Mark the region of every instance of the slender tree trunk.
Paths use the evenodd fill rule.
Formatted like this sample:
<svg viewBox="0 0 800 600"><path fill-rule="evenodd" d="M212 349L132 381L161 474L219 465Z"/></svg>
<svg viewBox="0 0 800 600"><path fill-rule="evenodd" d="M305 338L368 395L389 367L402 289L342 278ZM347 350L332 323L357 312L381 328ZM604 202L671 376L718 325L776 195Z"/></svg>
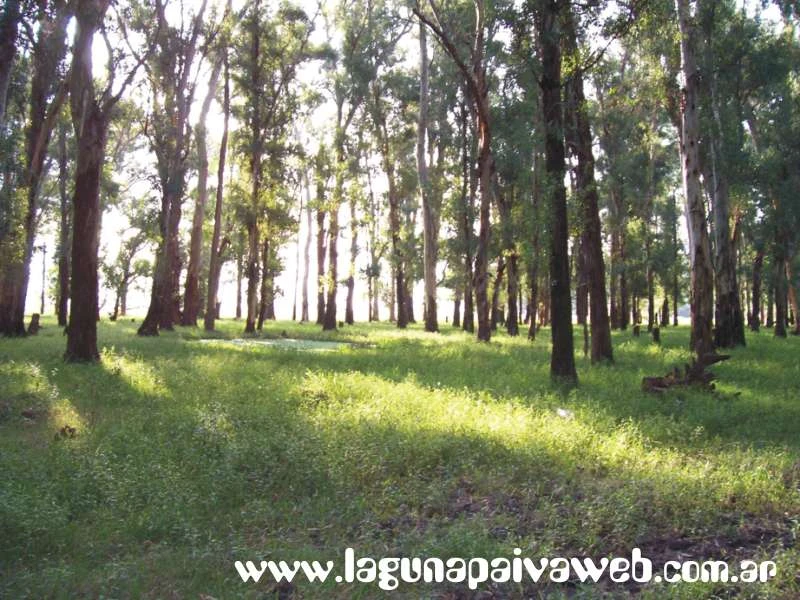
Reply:
<svg viewBox="0 0 800 600"><path fill-rule="evenodd" d="M759 248L756 253L753 263L752 272L752 310L749 324L751 331L758 332L761 324L761 289L763 264L765 253L763 249Z"/></svg>
<svg viewBox="0 0 800 600"><path fill-rule="evenodd" d="M245 329L245 333L255 333L256 320L258 316L258 297L260 277L259 269L260 257L260 232L256 215L251 214L247 226L248 241L247 276L248 281L247 294L247 311ZM258 177L254 176L252 196L253 200L259 198L259 187L257 182Z"/></svg>
<svg viewBox="0 0 800 600"><path fill-rule="evenodd" d="M502 255L502 253L498 260L497 269L492 292L490 326L491 330L496 330L498 322L502 320L502 313L499 304L499 299L502 286L503 278L506 268L506 264Z"/></svg>
<svg viewBox="0 0 800 600"><path fill-rule="evenodd" d="M567 84L568 130L572 133L571 151L577 158L576 181L582 216L581 244L583 265L582 271L588 281L590 322L591 326L591 362L613 361L613 357L605 282L605 265L603 256L601 227L599 215L599 202L595 177L595 163L592 148L592 138L585 96L582 70L576 70ZM566 7L565 35L567 51L577 57L578 47L571 7Z"/></svg>
<svg viewBox="0 0 800 600"><path fill-rule="evenodd" d="M542 106L544 118L545 156L545 168L548 178L547 185L550 198L550 288L552 349L550 373L552 377L570 384L577 384L577 375L575 367L571 313L570 280L568 252L568 237L566 191L564 187L565 163L565 153L562 134L563 126L561 99L561 56L559 34L560 8L562 3L557 0L544 0L540 6L537 23L542 65L540 84L542 89Z"/></svg>
<svg viewBox="0 0 800 600"><path fill-rule="evenodd" d="M341 204L337 199L333 208L330 212L328 242L328 287L323 326L324 331L337 329L337 305L336 298L338 286L338 250L337 246L339 231L338 208ZM337 170L335 187L339 192L333 192L340 199L343 187L343 174L339 168ZM343 148L337 155L337 164L341 165L344 161Z"/></svg>
<svg viewBox="0 0 800 600"><path fill-rule="evenodd" d="M438 234L436 226L437 219L434 210L431 185L425 153L425 147L428 130L429 97L428 82L428 63L426 26L420 21L419 26L420 67L420 95L417 144L417 161L423 218L424 265L425 305L425 330L429 332L438 332L436 286L436 265L438 257Z"/></svg>
<svg viewBox="0 0 800 600"><path fill-rule="evenodd" d="M356 263L358 252L358 229L357 210L355 197L351 195L350 204L350 225L351 237L349 270L347 282L347 294L345 316L345 323L349 325L354 324L354 311L353 307L354 299L354 292L356 268Z"/></svg>
<svg viewBox="0 0 800 600"><path fill-rule="evenodd" d="M317 317L316 324L322 325L324 321L325 311L325 264L326 246L325 242L326 234L324 227L325 215L325 211L322 209L320 201L324 201L324 187L322 183L318 183L317 192L317 205L318 205L316 217L317 227Z"/></svg>
<svg viewBox="0 0 800 600"><path fill-rule="evenodd" d="M229 129L230 103L230 82L227 49L223 48L224 83L223 94L223 131L219 154L219 162L217 174L217 185L215 202L214 223L210 254L209 274L204 322L204 330L213 331L215 327L215 320L218 316L216 307L222 261L222 248L221 237L224 179Z"/></svg>
<svg viewBox="0 0 800 600"><path fill-rule="evenodd" d="M58 180L60 204L60 215L58 252L58 280L57 311L58 325L64 328L67 324L69 298L70 262L70 252L72 220L72 208L68 191L68 174L67 133L67 126L63 121L59 126L58 153L59 173Z"/></svg>
<svg viewBox="0 0 800 600"><path fill-rule="evenodd" d="M242 302L243 298L242 287L242 283L244 275L244 260L242 255L238 254L236 259L237 267L237 281L236 296L235 319L238 320L242 318Z"/></svg>
<svg viewBox="0 0 800 600"><path fill-rule="evenodd" d="M456 285L454 292L453 316L452 321L452 326L456 328L460 328L461 324L461 314L462 292L462 288L458 285Z"/></svg>
<svg viewBox="0 0 800 600"><path fill-rule="evenodd" d="M193 217L190 244L190 252L185 285L184 300L184 309L181 319L181 324L185 326L195 326L201 306L201 299L199 286L200 276L200 269L202 261L203 226L208 195L207 185L209 168L206 134L206 120L212 102L216 94L219 78L222 68L222 55L214 63L208 85L208 90L203 102L197 124L195 128L195 137L199 164L198 171L198 194Z"/></svg>
<svg viewBox="0 0 800 600"><path fill-rule="evenodd" d="M303 254L304 265L302 283L301 318L301 322L305 323L309 321L309 291L308 287L310 268L310 253L312 234L312 213L311 200L310 181L307 173L305 173L306 203L306 226L307 232Z"/></svg>
<svg viewBox="0 0 800 600"><path fill-rule="evenodd" d="M261 268L262 276L260 282L259 304L257 325L256 327L258 331L262 330L264 321L267 317L267 308L269 301L269 295L270 295L268 275L269 267L269 254L270 248L269 237L267 234L264 241L261 256Z"/></svg>
<svg viewBox="0 0 800 600"><path fill-rule="evenodd" d="M712 326L713 302L713 274L710 245L706 223L706 214L700 182L700 160L699 149L700 127L697 102L698 102L699 72L696 65L695 45L696 41L695 28L689 6L689 0L675 0L679 23L683 82L681 112L680 150L689 234L692 288L692 334L691 349L700 355L713 351Z"/></svg>
<svg viewBox="0 0 800 600"><path fill-rule="evenodd" d="M792 263L792 259L790 256L785 263L785 271L787 282L789 304L791 309L791 322L794 327L793 335L800 335L800 322L798 308L798 297L791 267Z"/></svg>
<svg viewBox="0 0 800 600"><path fill-rule="evenodd" d="M459 233L462 240L464 251L464 307L462 323L463 330L470 333L474 333L473 278L473 263L472 252L474 199L476 194L477 182L471 166L473 164L470 140L468 134L468 112L466 106L462 104L460 115L462 142L462 174L461 207L459 218Z"/></svg>

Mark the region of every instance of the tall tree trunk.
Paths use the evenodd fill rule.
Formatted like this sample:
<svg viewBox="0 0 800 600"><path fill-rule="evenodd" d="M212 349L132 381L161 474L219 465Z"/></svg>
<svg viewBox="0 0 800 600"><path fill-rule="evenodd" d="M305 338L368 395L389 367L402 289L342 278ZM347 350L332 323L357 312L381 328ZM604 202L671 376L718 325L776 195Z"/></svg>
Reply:
<svg viewBox="0 0 800 600"><path fill-rule="evenodd" d="M338 207L342 204L337 199L330 213L328 239L328 274L327 281L328 287L323 325L324 331L337 329L337 305L336 298L338 287L338 248L337 248L339 229ZM334 195L340 198L343 187L343 174L340 168L337 168L335 188ZM343 148L337 154L337 165L341 165L344 161Z"/></svg>
<svg viewBox="0 0 800 600"><path fill-rule="evenodd" d="M423 218L424 266L425 308L425 330L429 332L438 332L436 286L436 265L438 257L438 234L436 226L437 219L434 210L431 185L425 153L425 147L428 129L429 96L427 43L426 26L420 21L419 26L420 67L420 95L417 137L417 161Z"/></svg>
<svg viewBox="0 0 800 600"><path fill-rule="evenodd" d="M71 276L72 303L69 318L65 359L70 362L94 362L100 359L97 345L98 279L98 251L100 216L100 184L110 112L118 98L104 99L101 104L96 100L92 70L92 42L96 31L100 28L109 5L108 1L79 0L76 12L77 23L69 81L71 113L76 136L77 152L73 201L74 214L71 257L73 268Z"/></svg>
<svg viewBox="0 0 800 600"><path fill-rule="evenodd" d="M215 327L215 320L218 316L216 307L222 261L222 247L221 237L224 179L229 129L230 103L230 81L227 49L223 48L224 83L223 94L223 131L219 154L219 161L217 175L217 185L215 202L214 223L210 254L209 274L204 322L204 330L213 331Z"/></svg>
<svg viewBox="0 0 800 600"><path fill-rule="evenodd" d="M317 315L316 324L322 325L324 321L325 311L325 264L326 246L325 242L326 234L324 227L325 213L320 202L324 200L324 185L318 182L317 191L317 212L316 216L317 228Z"/></svg>
<svg viewBox="0 0 800 600"><path fill-rule="evenodd" d="M244 259L242 255L237 253L236 262L237 269L236 282L237 285L236 290L236 296L235 319L238 320L242 318L242 302L243 298L242 287L242 283L244 275Z"/></svg>
<svg viewBox="0 0 800 600"><path fill-rule="evenodd" d="M598 194L595 178L595 163L592 147L592 138L584 90L583 73L578 68L567 83L568 130L572 135L571 151L577 158L576 183L582 214L582 229L581 240L583 272L588 280L591 344L591 362L613 361L613 357L605 282L605 265L603 256ZM571 6L566 6L565 11L565 38L567 51L577 58L579 53Z"/></svg>
<svg viewBox="0 0 800 600"><path fill-rule="evenodd" d="M699 149L700 127L697 102L698 102L699 72L696 65L696 41L695 28L689 6L689 0L675 0L680 32L681 64L683 83L681 106L680 149L690 248L692 292L691 305L692 320L691 349L700 355L713 351L712 326L713 302L713 274L710 244L706 223L706 213L700 182L701 171Z"/></svg>
<svg viewBox="0 0 800 600"><path fill-rule="evenodd" d="M259 269L260 257L260 229L258 224L256 214L251 214L247 225L248 243L247 269L246 273L248 281L247 294L247 311L245 329L245 333L255 333L256 320L258 316L258 297L260 277ZM252 196L256 200L259 196L259 187L257 181L260 177L254 177Z"/></svg>
<svg viewBox="0 0 800 600"><path fill-rule="evenodd" d="M310 181L307 173L304 173L306 198L306 236L303 254L303 265L301 312L301 322L305 323L309 321L309 291L308 287L310 268L310 253L312 234L312 213L311 198Z"/></svg>
<svg viewBox="0 0 800 600"><path fill-rule="evenodd" d="M565 153L562 134L563 126L561 99L561 60L559 23L561 19L560 8L563 3L559 0L544 0L540 5L536 21L542 64L540 84L542 89L542 106L544 118L545 154L545 168L548 178L547 185L550 198L550 292L552 349L550 373L552 377L570 384L577 384L577 375L575 367L571 313L570 280L568 252L568 237L566 191L564 186L565 164Z"/></svg>
<svg viewBox="0 0 800 600"><path fill-rule="evenodd" d="M206 134L206 123L211 104L216 94L219 79L223 64L223 58L221 52L213 66L208 85L208 90L201 107L201 111L195 129L196 146L199 164L198 171L198 194L193 217L190 244L190 252L185 285L184 300L184 309L181 319L181 324L185 326L195 326L201 306L201 299L199 285L202 257L203 235L203 226L208 195L207 185L209 168Z"/></svg>
<svg viewBox="0 0 800 600"><path fill-rule="evenodd" d="M269 268L269 255L270 249L269 236L265 235L261 256L261 268L262 276L260 282L259 304L257 325L256 327L258 331L262 330L264 320L267 318L268 307L270 292L270 284L268 276Z"/></svg>
<svg viewBox="0 0 800 600"><path fill-rule="evenodd" d="M68 315L70 268L70 252L72 220L72 207L68 191L68 178L67 123L61 122L59 126L58 151L59 174L58 181L60 204L59 240L58 245L58 278L57 311L58 325L64 328L67 324Z"/></svg>
<svg viewBox="0 0 800 600"><path fill-rule="evenodd" d="M473 164L470 139L468 135L468 113L466 105L462 104L460 114L462 142L462 174L461 205L459 213L459 234L462 240L464 251L464 307L462 323L463 330L470 333L474 333L473 276L473 259L472 255L473 233L473 215L477 181L471 165Z"/></svg>

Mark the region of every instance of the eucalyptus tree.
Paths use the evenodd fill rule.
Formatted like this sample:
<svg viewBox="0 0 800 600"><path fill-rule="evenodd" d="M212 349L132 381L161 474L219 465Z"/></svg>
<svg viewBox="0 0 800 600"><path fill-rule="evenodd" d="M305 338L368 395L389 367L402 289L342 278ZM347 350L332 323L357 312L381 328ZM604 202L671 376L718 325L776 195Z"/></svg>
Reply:
<svg viewBox="0 0 800 600"><path fill-rule="evenodd" d="M197 197L193 214L188 263L184 291L184 309L181 315L181 324L187 326L195 326L201 309L200 276L203 241L203 225L205 217L205 209L208 199L208 187L209 167L207 141L207 120L211 105L217 94L217 89L225 58L225 47L229 42L229 25L227 17L232 13L231 0L228 0L220 26L217 31L206 34L213 39L206 43L208 52L213 53L211 71L209 76L207 89L194 130L194 135L197 154L198 168Z"/></svg>
<svg viewBox="0 0 800 600"><path fill-rule="evenodd" d="M40 3L34 9L37 31L31 50L32 71L28 100L28 119L25 127L24 170L20 188L17 193L24 195L24 207L21 223L9 227L8 233L0 238L0 255L4 257L0 270L0 334L15 336L25 334L24 320L26 299L30 274L30 267L37 227L41 216L40 189L44 174L49 142L60 111L67 95L64 60L67 52L67 25L74 9L71 2L58 0L51 3ZM4 10L2 28L10 27L19 9L18 3L10 2ZM1 80L6 76L0 71L0 95L6 96L2 86L8 86ZM12 53L8 56L9 67L14 58ZM2 35L12 36L10 29ZM0 45L7 43L7 39L0 41ZM33 24L27 23L27 27L33 29ZM2 112L5 112L3 97ZM10 41L16 45L15 38Z"/></svg>
<svg viewBox="0 0 800 600"><path fill-rule="evenodd" d="M275 181L276 170L280 171L289 152L287 139L298 107L297 70L300 64L311 57L309 38L314 27L308 15L300 9L286 5L276 9L264 6L260 0L252 0L243 12L240 35L234 37L234 56L235 66L233 76L239 101L232 109L243 125L238 133L239 147L247 159L250 190L245 222L248 242L247 271L248 282L245 332L253 333L260 313L258 304L260 263L269 263L269 251L264 251L261 244L270 241L265 237L262 241L262 231L269 228L267 204L278 196L269 197L271 190L268 184Z"/></svg>
<svg viewBox="0 0 800 600"><path fill-rule="evenodd" d="M701 185L700 142L699 96L698 41L696 15L691 9L689 0L676 0L675 4L680 35L681 66L680 139L680 151L689 238L691 266L691 347L699 356L714 350L712 332L713 304L713 270L711 260L711 249L706 220L706 209Z"/></svg>
<svg viewBox="0 0 800 600"><path fill-rule="evenodd" d="M589 306L591 329L591 362L612 361L613 357L606 293L605 273L597 185L595 179L595 162L592 148L593 142L584 87L583 63L578 42L576 21L571 5L564 8L564 48L572 70L568 73L565 90L567 148L576 159L575 179L581 215L580 253L584 261L585 272L589 282Z"/></svg>
<svg viewBox="0 0 800 600"><path fill-rule="evenodd" d="M494 6L485 0L475 0L471 11L462 3L440 3L434 0L418 0L413 7L414 14L433 32L436 39L458 68L466 92L467 104L474 122L478 140L477 159L478 186L480 191L479 221L480 225L475 262L474 282L478 321L477 340L488 342L491 338L490 308L488 294L488 265L491 222L490 218L493 199L493 174L495 166L492 151L492 133L489 88L489 75L487 71L488 51L496 25Z"/></svg>
<svg viewBox="0 0 800 600"><path fill-rule="evenodd" d="M577 384L572 333L566 190L564 185L565 167L565 150L563 138L563 118L561 102L562 82L561 22L566 4L563 0L541 0L537 6L535 21L537 40L539 44L542 68L540 82L542 97L543 126L545 141L545 170L547 179L544 184L549 203L550 222L550 291L552 351L550 373L554 379L570 384Z"/></svg>
<svg viewBox="0 0 800 600"><path fill-rule="evenodd" d="M110 51L106 75L106 86L99 95L96 91L93 74L92 45L96 33L104 27L104 21L110 0L77 0L75 13L76 29L69 79L69 99L77 149L73 198L72 269L70 285L71 295L71 307L67 332L67 346L64 359L71 362L98 361L99 357L97 345L98 281L98 241L100 221L100 188L108 129L114 110L148 53L144 52L138 60L124 72L124 55ZM118 71L126 76L120 84L115 83Z"/></svg>
<svg viewBox="0 0 800 600"><path fill-rule="evenodd" d="M202 0L195 12L188 12L182 4L177 14L167 10L166 0L155 0L152 13L145 7L138 8L136 25L157 49L146 65L151 95L151 109L147 125L147 131L156 159L161 198L160 205L160 239L154 268L150 302L146 316L138 330L140 336L156 336L160 329L171 330L180 317L179 281L180 272L179 251L179 230L191 147L192 129L189 119L195 92L194 82L199 68L197 56L200 43L207 0Z"/></svg>
<svg viewBox="0 0 800 600"><path fill-rule="evenodd" d="M358 153L350 149L348 157L347 137L358 111L376 89L370 84L377 79L379 71L395 59L395 51L398 41L408 30L393 4L382 0L342 0L335 7L335 21L339 26L342 36L341 44L336 48L336 57L329 65L331 88L336 114L334 125L332 155L334 184L327 211L329 219L327 251L328 257L327 295L323 323L323 330L332 330L337 328L337 307L339 210L344 202L345 179L348 171L348 161ZM403 287L398 279L398 296L402 293L399 287ZM380 130L380 123L375 123L375 131Z"/></svg>

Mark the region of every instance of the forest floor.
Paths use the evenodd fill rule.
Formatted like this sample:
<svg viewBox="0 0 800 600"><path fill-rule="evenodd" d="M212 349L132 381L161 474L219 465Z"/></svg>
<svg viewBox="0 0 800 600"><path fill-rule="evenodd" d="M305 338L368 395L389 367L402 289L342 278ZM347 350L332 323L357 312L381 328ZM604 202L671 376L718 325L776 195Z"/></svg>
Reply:
<svg viewBox="0 0 800 600"><path fill-rule="evenodd" d="M324 336L316 325L269 323L263 337L350 342L317 352L314 344L199 343L203 331L183 328L156 338L138 338L131 320L100 323L101 365L67 365L61 359L66 340L53 320L46 319L40 335L22 340L0 339L0 597L9 598L562 598L800 598L800 338L775 340L770 330L748 336L748 347L732 351L733 359L712 368L719 378L716 393L674 388L660 396L641 392L642 376L662 375L687 361L688 328L663 328L661 346L623 331L614 334L616 364L593 367L578 353L579 389L567 392L549 383L549 330L532 343L498 333L489 346L445 325L441 335L425 334L418 325L403 333L386 324L353 326ZM300 583L290 586L240 581L235 560L342 560L345 547L354 547L358 556L510 557L517 546L524 556L629 556L636 546L658 566L669 560L773 560L778 574L768 584L509 584L483 585L476 594L456 584L404 584L389 594L373 584ZM219 339L241 338L241 322L221 321Z"/></svg>

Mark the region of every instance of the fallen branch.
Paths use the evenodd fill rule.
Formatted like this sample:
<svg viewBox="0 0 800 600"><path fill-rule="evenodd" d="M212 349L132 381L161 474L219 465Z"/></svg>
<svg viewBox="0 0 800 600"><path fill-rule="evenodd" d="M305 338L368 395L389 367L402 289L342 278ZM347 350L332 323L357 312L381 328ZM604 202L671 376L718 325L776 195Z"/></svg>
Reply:
<svg viewBox="0 0 800 600"><path fill-rule="evenodd" d="M723 355L709 352L698 359L694 358L691 364L685 364L683 374L677 366L672 372L662 377L644 377L642 381L642 390L648 392L661 393L674 386L689 386L696 385L709 391L714 389L713 382L717 376L705 369L712 365L729 359L731 355Z"/></svg>

